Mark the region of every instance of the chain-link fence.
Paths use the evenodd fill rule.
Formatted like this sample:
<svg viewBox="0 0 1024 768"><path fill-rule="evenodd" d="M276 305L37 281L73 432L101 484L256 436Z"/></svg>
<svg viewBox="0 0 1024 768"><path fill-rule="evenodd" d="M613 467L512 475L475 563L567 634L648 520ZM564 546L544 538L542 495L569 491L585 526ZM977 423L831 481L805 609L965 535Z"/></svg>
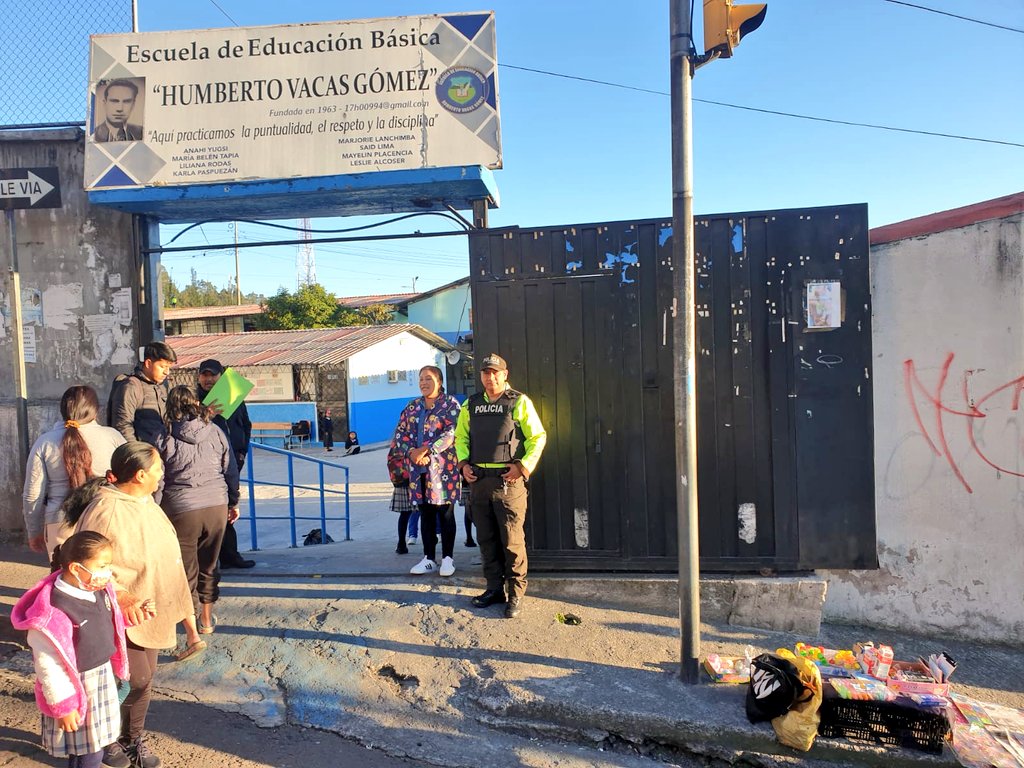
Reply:
<svg viewBox="0 0 1024 768"><path fill-rule="evenodd" d="M132 0L0 0L0 49L3 53L2 97L0 101L0 128L85 123L88 99L88 82L89 34L130 32L132 24Z"/></svg>

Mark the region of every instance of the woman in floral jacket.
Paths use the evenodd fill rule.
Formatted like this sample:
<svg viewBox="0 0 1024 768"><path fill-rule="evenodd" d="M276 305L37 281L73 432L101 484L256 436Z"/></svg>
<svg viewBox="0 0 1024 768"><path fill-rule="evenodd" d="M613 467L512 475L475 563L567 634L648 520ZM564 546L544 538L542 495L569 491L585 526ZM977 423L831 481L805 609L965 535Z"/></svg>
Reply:
<svg viewBox="0 0 1024 768"><path fill-rule="evenodd" d="M411 502L421 511L421 535L424 552L424 559L411 569L410 573L419 575L437 571L443 576L451 576L455 571L453 556L456 527L453 505L459 498L461 480L456 468L457 462L454 446L454 432L460 406L455 398L445 393L441 370L434 366L426 366L419 371L419 386L422 396L411 401L402 411L388 455L389 470L393 481L408 475ZM437 529L440 517L442 553L440 566L436 561Z"/></svg>

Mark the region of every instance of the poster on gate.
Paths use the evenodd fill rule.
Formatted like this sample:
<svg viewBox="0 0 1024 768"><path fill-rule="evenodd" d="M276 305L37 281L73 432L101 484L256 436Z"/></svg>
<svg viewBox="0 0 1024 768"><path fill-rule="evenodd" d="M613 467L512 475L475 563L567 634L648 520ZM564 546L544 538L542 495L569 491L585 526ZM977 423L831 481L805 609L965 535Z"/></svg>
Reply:
<svg viewBox="0 0 1024 768"><path fill-rule="evenodd" d="M474 165L496 170L502 166L494 13L460 13L279 26L99 35L91 36L85 181L86 190L301 178L371 172Z"/></svg>

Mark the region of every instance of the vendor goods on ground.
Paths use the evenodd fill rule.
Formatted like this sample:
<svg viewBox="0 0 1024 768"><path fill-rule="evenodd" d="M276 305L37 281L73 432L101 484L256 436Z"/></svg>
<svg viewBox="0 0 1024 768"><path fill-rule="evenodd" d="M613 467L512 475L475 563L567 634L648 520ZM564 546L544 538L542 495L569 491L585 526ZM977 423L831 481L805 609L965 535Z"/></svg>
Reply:
<svg viewBox="0 0 1024 768"><path fill-rule="evenodd" d="M710 655L704 659L704 666L714 682L747 682L746 709L751 723L770 719L781 743L806 751L813 742L815 733L828 738L844 737L890 747L915 749L939 755L948 741L959 762L968 768L1024 768L1024 711L973 700L951 691L950 679L958 664L946 651L907 661L896 659L892 647L866 640L849 649L833 649L797 643L794 650L778 649L775 654L760 654L749 646L744 657Z"/></svg>

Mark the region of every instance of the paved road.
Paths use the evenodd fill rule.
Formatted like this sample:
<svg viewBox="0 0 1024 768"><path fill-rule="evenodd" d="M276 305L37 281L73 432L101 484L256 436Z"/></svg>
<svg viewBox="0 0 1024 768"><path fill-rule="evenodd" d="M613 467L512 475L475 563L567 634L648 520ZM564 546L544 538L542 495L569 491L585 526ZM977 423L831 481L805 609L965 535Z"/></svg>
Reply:
<svg viewBox="0 0 1024 768"><path fill-rule="evenodd" d="M206 653L191 662L163 664L154 680L160 696L153 709L154 745L172 766L266 766L405 765L648 768L659 765L814 765L819 763L890 766L936 764L929 756L820 739L808 757L780 750L769 725L750 725L743 714L743 688L732 686L684 686L678 681L679 625L674 608L649 591L614 583L580 597L559 589L560 577L534 578L523 617L513 623L501 618L499 608L473 610L468 600L482 585L471 551L457 544L455 578L410 577L406 571L418 556L394 554L394 521L378 489L384 453L367 453L352 461L355 492L367 498L353 514L354 541L253 553L258 565L250 571L227 571L217 612L221 621ZM977 698L1024 707L1024 652L858 627L825 626L816 638L726 625L704 624L701 633L704 652L740 653L747 644L769 650L809 640L840 649L866 637L891 642L903 659L946 647L961 663L958 689ZM3 648L4 634L17 641L5 620L0 620L0 767L54 765L32 754L37 716L30 696L31 658L19 645ZM0 549L0 615L45 572L18 541ZM579 627L559 623L556 615L567 611L583 616ZM938 764L953 764L948 753Z"/></svg>
<svg viewBox="0 0 1024 768"><path fill-rule="evenodd" d="M362 768L404 768L423 764L419 761L393 757L380 750L369 749L331 733L293 726L261 729L243 715L225 713L200 704L180 702L159 695L151 707L150 718L154 728L149 737L150 745L168 767L216 768L298 768L342 766L358 766ZM0 673L0 765L4 768L40 768L66 765L66 761L50 758L38 749L38 715L27 680L15 681Z"/></svg>

